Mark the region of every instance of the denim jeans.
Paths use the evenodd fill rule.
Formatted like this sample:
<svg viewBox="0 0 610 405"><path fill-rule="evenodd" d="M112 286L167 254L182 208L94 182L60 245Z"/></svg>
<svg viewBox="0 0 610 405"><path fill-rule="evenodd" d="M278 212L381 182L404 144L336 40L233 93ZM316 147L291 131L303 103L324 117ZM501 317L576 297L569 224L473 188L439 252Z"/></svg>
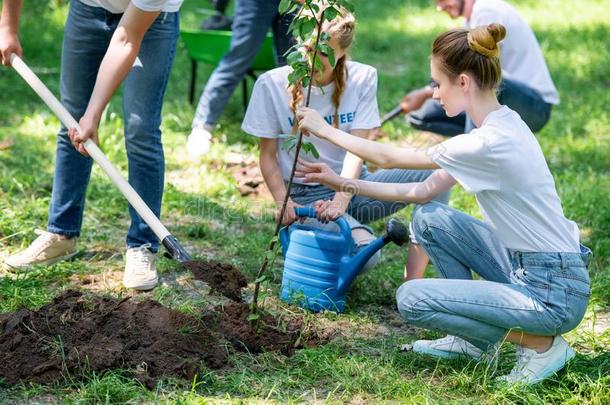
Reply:
<svg viewBox="0 0 610 405"><path fill-rule="evenodd" d="M576 327L584 316L590 295L588 269L591 251L581 245L581 253L571 253L517 252L506 249L498 239L493 229L483 222L438 202L431 202L417 208L412 219L414 236L427 252L442 278L413 280L405 283L396 291L397 305L401 314L412 324L462 337L481 349L486 349L502 340L510 329L536 335L553 336L564 333ZM471 270L477 273L483 280L472 280Z"/></svg>
<svg viewBox="0 0 610 405"><path fill-rule="evenodd" d="M129 182L158 217L160 212L164 180L164 158L160 131L162 102L175 52L176 43L179 33L179 13L161 13L144 37L137 60L123 83L123 104L125 144L128 158ZM72 0L64 34L61 65L60 90L62 103L77 121L83 116L89 101L96 79L99 67L108 47L109 43L122 15L110 13L103 8L88 6L77 0ZM86 194L93 161L77 152L70 142L63 124L57 138L55 174L49 211L48 231L69 236L79 236L81 228ZM131 224L127 237L127 247L135 247L150 243L154 252L158 249L158 239L130 205Z"/></svg>
<svg viewBox="0 0 610 405"><path fill-rule="evenodd" d="M395 201L395 202L376 200L365 196L355 195L350 202L344 216L353 229L362 228L369 230L372 234L371 228L363 225L386 217L393 214L408 205L403 201ZM384 169L371 173L364 167L361 174L360 179L366 181L384 183L414 183L421 182L427 179L434 171L430 170ZM292 200L301 205L310 205L319 200L328 200L334 197L335 191L323 185L312 185L293 184L291 191L291 196ZM438 196L435 200L445 203L448 202L449 192Z"/></svg>
<svg viewBox="0 0 610 405"><path fill-rule="evenodd" d="M537 91L521 82L509 79L503 79L498 89L498 99L500 103L507 106L518 113L533 133L541 130L549 120L553 104L546 103ZM475 127L473 122L463 113L453 117L448 117L438 101L429 98L420 109L409 115L409 123L416 129L432 132L447 136L453 136L469 132Z"/></svg>
<svg viewBox="0 0 610 405"><path fill-rule="evenodd" d="M232 26L232 36L230 48L210 77L200 98L193 122L193 127L204 125L209 128L213 127L217 122L235 89L245 76L256 56L270 27L272 28L278 67L286 64L284 53L292 46L293 40L288 31L289 26L294 15L281 16L278 12L279 0L237 0L234 19Z"/></svg>

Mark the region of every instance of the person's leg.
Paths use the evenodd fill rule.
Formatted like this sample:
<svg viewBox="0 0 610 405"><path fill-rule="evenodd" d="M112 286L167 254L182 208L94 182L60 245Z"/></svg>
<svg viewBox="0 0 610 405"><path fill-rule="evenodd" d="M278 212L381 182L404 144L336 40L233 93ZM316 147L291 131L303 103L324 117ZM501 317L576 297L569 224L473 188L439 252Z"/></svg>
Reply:
<svg viewBox="0 0 610 405"><path fill-rule="evenodd" d="M538 92L521 82L509 79L503 79L500 84L498 91L498 99L500 103L507 106L517 112L528 126L532 132L538 132L544 127L550 118L552 105L545 102Z"/></svg>
<svg viewBox="0 0 610 405"><path fill-rule="evenodd" d="M398 201L394 202L382 201L363 196L355 196L352 200L348 208L348 212L358 220L364 223L368 223L388 216L403 208L407 205L404 201ZM399 183L422 182L434 172L431 170L416 170L391 169L387 170L379 170L373 173L364 170L361 179L363 180L382 183ZM405 280L419 278L423 277L424 272L429 260L427 255L424 250L411 241L408 246L408 254L404 274ZM435 198L435 201L446 203L449 197L449 191Z"/></svg>
<svg viewBox="0 0 610 405"><path fill-rule="evenodd" d="M70 10L66 24L62 51L60 85L61 103L78 122L85 111L96 80L97 72L110 40L111 32L107 24L108 14L101 8L88 6L78 1L72 1L70 5ZM80 234L85 202L85 196L92 165L92 159L77 152L71 143L66 128L62 125L57 140L55 173L47 228L49 232L72 237Z"/></svg>
<svg viewBox="0 0 610 405"><path fill-rule="evenodd" d="M193 128L205 126L208 131L213 128L237 86L243 79L255 58L275 15L277 14L278 1L237 0L232 28L232 36L230 48L210 77L200 98L193 122Z"/></svg>
<svg viewBox="0 0 610 405"><path fill-rule="evenodd" d="M405 207L407 203L403 201L384 201L378 200L365 196L355 195L352 199L348 208L348 213L362 223L369 223L386 217ZM428 178L433 172L432 170L416 170L394 169L384 169L371 173L364 169L360 178L362 180L381 183L413 183L421 182ZM442 201L446 203L446 195L437 197Z"/></svg>
<svg viewBox="0 0 610 405"><path fill-rule="evenodd" d="M296 41L288 29L291 23L295 17L295 13L284 15L277 13L273 20L272 28L275 48L277 66L282 66L286 65L286 57L285 53L294 45Z"/></svg>
<svg viewBox="0 0 610 405"><path fill-rule="evenodd" d="M455 117L448 117L445 111L438 101L429 98L420 109L410 113L408 117L408 121L413 128L423 131L427 131L446 136L455 136L464 133L465 119L465 114L462 113Z"/></svg>
<svg viewBox="0 0 610 405"><path fill-rule="evenodd" d="M433 279L419 279L406 282L396 292L398 308L402 316L413 325L441 331L463 338L484 351L504 339L510 330L519 330L534 334L552 336L556 333L546 322L541 322L541 318L548 316L543 305L538 302L530 291L523 285L501 283L479 280Z"/></svg>
<svg viewBox="0 0 610 405"><path fill-rule="evenodd" d="M412 220L412 235L425 250L432 260L439 273L445 278L454 279L472 279L471 269L477 273L486 280L504 283L510 283L510 262L506 248L500 242L492 229L486 224L462 212L437 202L431 202L420 206L415 210Z"/></svg>
<svg viewBox="0 0 610 405"><path fill-rule="evenodd" d="M164 178L164 159L160 128L163 99L175 52L176 43L179 33L179 20L178 13L161 13L144 37L137 60L124 82L123 106L125 123L125 139L129 168L129 182L156 215L160 215ZM128 206L132 221L127 237L127 247L132 248L150 243L150 251L156 252L159 244L158 238L132 207Z"/></svg>

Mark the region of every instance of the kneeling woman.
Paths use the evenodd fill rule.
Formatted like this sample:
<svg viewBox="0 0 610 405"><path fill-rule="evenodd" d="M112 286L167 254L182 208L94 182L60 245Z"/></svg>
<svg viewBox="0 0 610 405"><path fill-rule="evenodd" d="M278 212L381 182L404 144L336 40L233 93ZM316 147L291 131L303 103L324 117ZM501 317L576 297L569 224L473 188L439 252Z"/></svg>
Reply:
<svg viewBox="0 0 610 405"><path fill-rule="evenodd" d="M555 185L537 140L517 113L498 103L494 90L501 79L498 44L505 35L504 26L493 24L471 30L455 29L442 34L434 41L431 62L431 76L435 83L434 98L440 101L450 117L466 111L478 128L424 151L378 144L347 135L327 125L314 110L302 108L297 113L300 128L383 167L441 169L421 184L377 184L341 178L322 164L303 163L299 173L308 181L320 182L338 190L350 183L349 187L373 198L421 203L413 218L413 235L433 261L442 279L411 280L397 290L397 304L402 315L413 324L450 333L446 338L430 341L422 340L415 343L413 350L441 357L466 355L479 359L483 352L504 340L515 343L517 348L517 362L512 372L502 379L511 382L535 383L560 370L575 353L560 335L578 326L585 313L590 293L587 269L590 251L579 244L579 232L575 223L565 218ZM429 201L457 182L475 196L485 220L481 221L445 205ZM484 280L472 280L471 271L478 273Z"/></svg>
<svg viewBox="0 0 610 405"><path fill-rule="evenodd" d="M348 60L348 50L352 42L355 28L355 19L349 12L341 9L341 16L323 24L322 30L330 36L329 45L333 50L337 62L333 68L325 55L320 55L324 70L315 74L310 106L317 111L333 126L362 139L367 137L370 130L380 125L376 96L377 86L377 72L370 66ZM297 128L295 116L297 107L303 104L304 90L300 83L289 87L288 77L293 69L288 66L269 71L259 77L254 87L251 99L241 128L247 133L260 138L260 166L265 182L280 209L284 199L294 156L294 151L286 151L282 146L282 138L287 134L296 134ZM295 220L294 206L313 205L316 209L318 219L325 223L343 215L351 225L354 239L360 246L370 242L373 238L370 228L360 224L383 218L406 206L405 201L383 201L363 196L354 196L349 192L337 192L321 184L305 184L302 178L295 177L283 222L286 226ZM314 144L320 156L317 160L326 163L336 172L347 178L359 178L373 182L401 183L420 182L431 176L432 170L380 170L374 173L369 173L360 158L322 139L312 138L306 140ZM410 255L408 270L408 279L422 277L428 257L421 250L420 255ZM306 51L311 53L311 45L303 44ZM446 202L446 195L438 197ZM302 153L304 160L311 157ZM373 265L374 257L367 267Z"/></svg>

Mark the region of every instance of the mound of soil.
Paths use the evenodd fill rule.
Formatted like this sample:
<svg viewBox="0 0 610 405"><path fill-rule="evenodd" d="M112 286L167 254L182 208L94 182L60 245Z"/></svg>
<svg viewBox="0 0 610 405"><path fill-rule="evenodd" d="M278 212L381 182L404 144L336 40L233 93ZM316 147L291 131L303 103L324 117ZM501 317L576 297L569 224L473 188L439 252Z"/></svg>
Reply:
<svg viewBox="0 0 610 405"><path fill-rule="evenodd" d="M136 371L137 378L148 386L153 386L155 381L162 376L193 378L202 361L211 368L223 367L226 359L226 353L217 336L202 326L195 318L169 309L154 301L135 302L99 297L85 297L79 291L70 290L55 299L49 304L36 311L22 309L0 320L0 377L11 384L21 380L45 383L61 378L62 373L77 374L84 370L99 371L116 368L128 368Z"/></svg>
<svg viewBox="0 0 610 405"><path fill-rule="evenodd" d="M234 266L214 261L191 261L183 264L184 267L192 272L195 279L200 280L206 283L213 289L226 297L238 302L242 301L241 292L242 288L247 286L247 280Z"/></svg>
<svg viewBox="0 0 610 405"><path fill-rule="evenodd" d="M222 306L203 309L200 318L169 309L152 300L137 302L128 299L118 300L69 290L38 310L21 309L13 313L0 314L0 380L13 384L20 380L47 383L68 375L77 376L84 371L103 371L118 368L131 369L140 381L151 389L161 377L193 378L204 362L208 368L217 369L227 365L227 343L236 350L251 353L266 351L277 351L290 356L296 348L319 344L324 340L304 332L302 318L285 320L263 313L255 324L248 320L249 308L241 299L241 288L247 285L246 279L234 267L215 262L191 262L186 265L198 278L210 284L213 288L232 300Z"/></svg>

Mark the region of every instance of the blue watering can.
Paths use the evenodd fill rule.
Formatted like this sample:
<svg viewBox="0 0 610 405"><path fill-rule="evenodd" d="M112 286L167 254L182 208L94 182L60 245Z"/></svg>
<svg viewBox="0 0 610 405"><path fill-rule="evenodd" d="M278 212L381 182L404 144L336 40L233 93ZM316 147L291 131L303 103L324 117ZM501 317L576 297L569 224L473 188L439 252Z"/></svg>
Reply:
<svg viewBox="0 0 610 405"><path fill-rule="evenodd" d="M356 253L356 246L352 237L351 227L342 216L335 220L339 228L339 233L315 228L303 224L295 223L282 229L280 233L280 241L284 258L284 269L280 296L282 300L316 312L323 310L343 312L346 300L346 292L367 261L381 248L391 241L401 246L408 238L408 228L401 222L393 218L387 222L385 235L375 240ZM295 209L296 216L316 218L315 209L310 207L300 207Z"/></svg>

